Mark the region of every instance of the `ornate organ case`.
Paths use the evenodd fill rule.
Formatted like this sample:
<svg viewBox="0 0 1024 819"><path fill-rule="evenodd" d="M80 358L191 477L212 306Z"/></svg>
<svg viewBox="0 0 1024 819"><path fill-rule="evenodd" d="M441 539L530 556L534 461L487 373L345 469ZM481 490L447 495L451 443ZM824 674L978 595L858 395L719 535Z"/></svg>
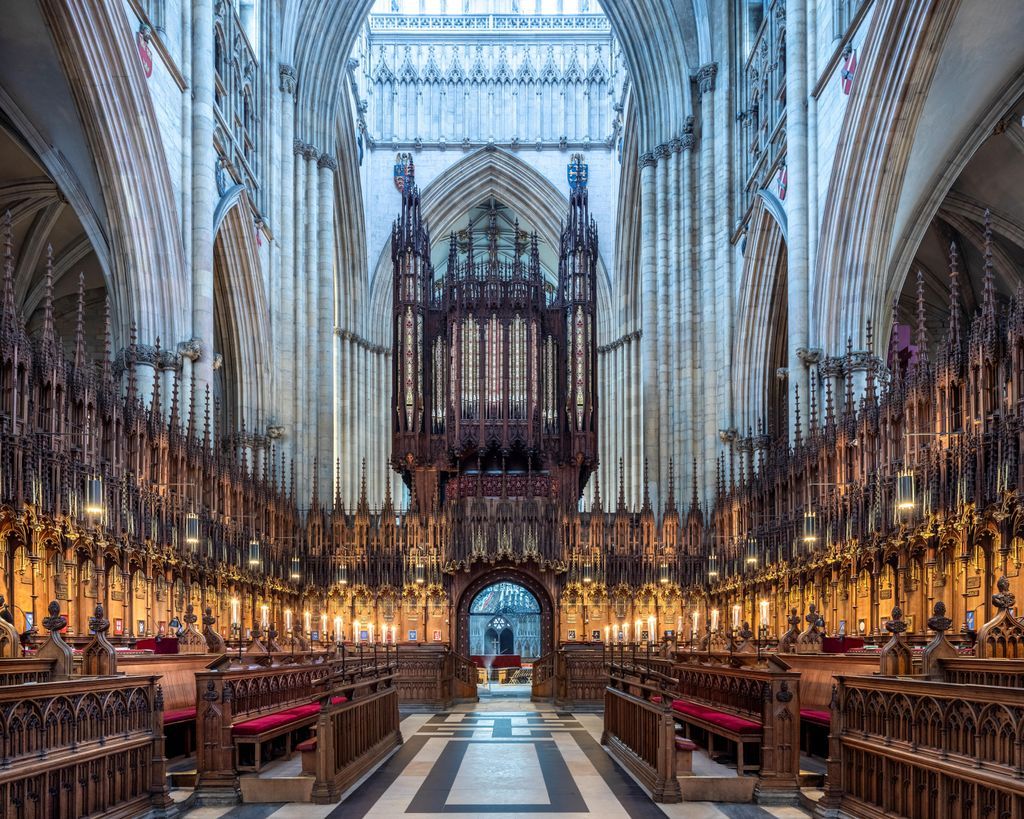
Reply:
<svg viewBox="0 0 1024 819"><path fill-rule="evenodd" d="M498 247L494 214L480 236L471 229L449 237L447 269L436 276L430 257L431 245L410 163L403 188L401 214L393 227L393 465L412 489L420 509L437 508L461 498L534 497L560 501L566 509L574 508L596 462L597 399L596 394L595 282L598 253L597 227L589 216L585 183L573 185L568 216L561 232L556 282L542 269L538 237L515 230L513 249ZM572 161L584 169L581 156Z"/></svg>

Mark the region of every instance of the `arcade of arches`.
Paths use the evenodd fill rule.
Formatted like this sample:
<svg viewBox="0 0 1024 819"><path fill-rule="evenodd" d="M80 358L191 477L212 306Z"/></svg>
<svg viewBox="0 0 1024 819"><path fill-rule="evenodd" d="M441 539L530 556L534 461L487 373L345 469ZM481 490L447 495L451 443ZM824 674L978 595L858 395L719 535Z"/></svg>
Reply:
<svg viewBox="0 0 1024 819"><path fill-rule="evenodd" d="M297 801L324 815L558 812L604 815L1024 816L1020 750L1024 743L1024 620L1016 619L1024 547L1024 4L1011 0L20 0L4 9L0 63L0 816L286 814Z"/></svg>

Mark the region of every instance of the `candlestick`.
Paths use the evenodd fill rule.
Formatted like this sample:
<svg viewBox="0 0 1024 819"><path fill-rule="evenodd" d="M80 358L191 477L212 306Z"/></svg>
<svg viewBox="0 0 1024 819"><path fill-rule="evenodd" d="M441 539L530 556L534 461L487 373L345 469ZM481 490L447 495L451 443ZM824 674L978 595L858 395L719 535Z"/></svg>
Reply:
<svg viewBox="0 0 1024 819"><path fill-rule="evenodd" d="M344 635L342 629L342 619L339 615L334 618L334 626L335 638L337 642L344 642Z"/></svg>
<svg viewBox="0 0 1024 819"><path fill-rule="evenodd" d="M604 628L604 633L605 641L604 639L605 644L609 644L610 628L607 624Z"/></svg>
<svg viewBox="0 0 1024 819"><path fill-rule="evenodd" d="M648 619L648 627L649 625L648 634L649 635L648 642L654 642L656 638L656 631L657 621L655 616L650 616Z"/></svg>

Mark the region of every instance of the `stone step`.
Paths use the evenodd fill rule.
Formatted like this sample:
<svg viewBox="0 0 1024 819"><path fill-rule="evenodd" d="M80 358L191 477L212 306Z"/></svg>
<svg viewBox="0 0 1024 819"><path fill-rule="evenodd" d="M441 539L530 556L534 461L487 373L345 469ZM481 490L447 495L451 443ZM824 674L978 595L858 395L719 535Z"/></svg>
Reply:
<svg viewBox="0 0 1024 819"><path fill-rule="evenodd" d="M310 775L263 777L253 774L238 777L243 804L294 802L310 803L315 777Z"/></svg>

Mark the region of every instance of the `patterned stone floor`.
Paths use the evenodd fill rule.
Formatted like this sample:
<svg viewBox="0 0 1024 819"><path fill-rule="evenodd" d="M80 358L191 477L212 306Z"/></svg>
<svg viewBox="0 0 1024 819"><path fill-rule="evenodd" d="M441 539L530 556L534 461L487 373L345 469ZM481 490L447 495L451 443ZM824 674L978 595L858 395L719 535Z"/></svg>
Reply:
<svg viewBox="0 0 1024 819"><path fill-rule="evenodd" d="M601 749L601 715L557 710L522 699L489 696L474 704L438 714L416 713L405 715L401 725L405 744L363 781L355 786L339 805L269 804L194 809L186 814L190 819L363 819L385 819L405 815L416 819L530 816L553 814L553 819L574 819L578 817L712 819L804 819L808 814L796 808L763 808L751 805L697 803L658 805Z"/></svg>

